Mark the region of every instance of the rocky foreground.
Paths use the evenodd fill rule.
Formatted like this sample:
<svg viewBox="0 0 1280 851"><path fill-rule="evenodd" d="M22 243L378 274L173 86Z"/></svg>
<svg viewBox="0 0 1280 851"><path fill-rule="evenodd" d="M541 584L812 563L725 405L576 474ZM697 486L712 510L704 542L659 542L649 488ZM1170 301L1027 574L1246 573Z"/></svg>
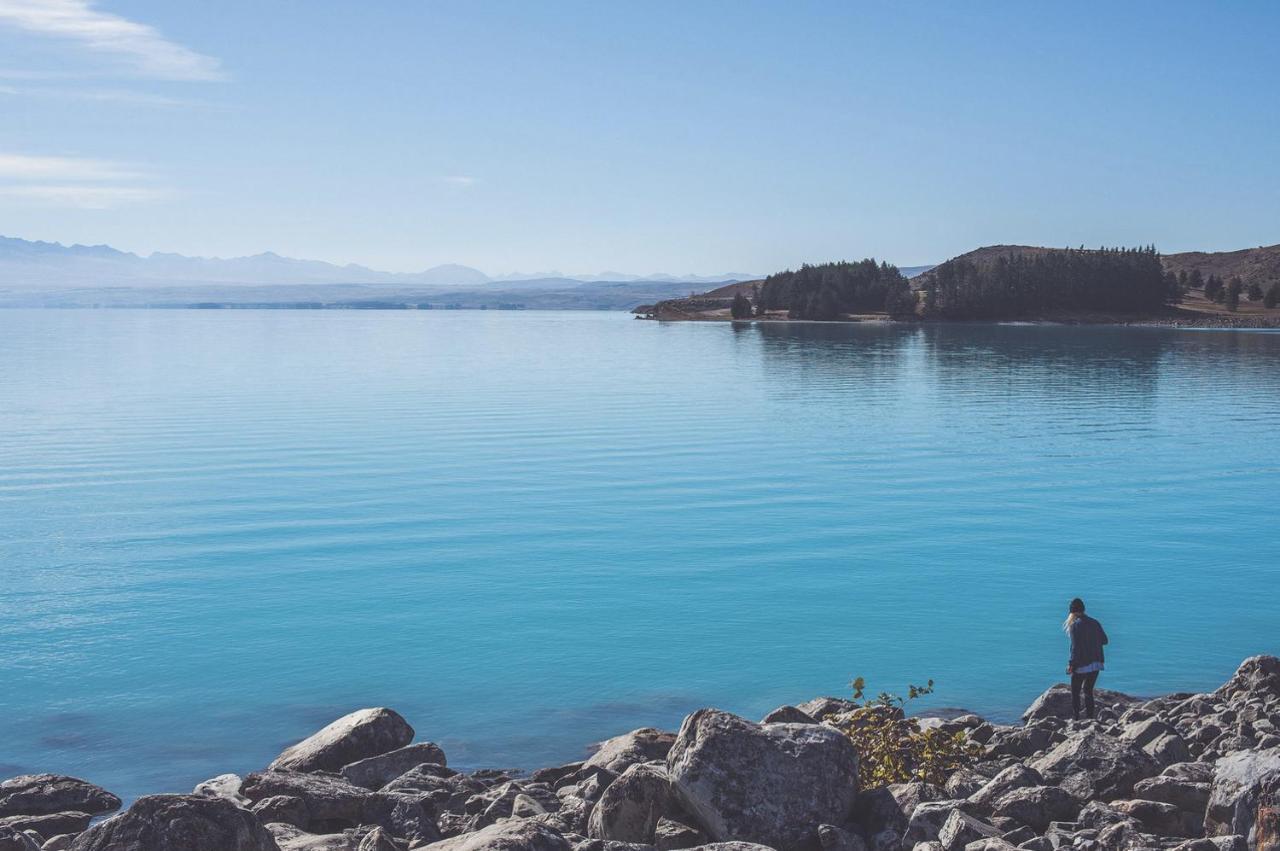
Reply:
<svg viewBox="0 0 1280 851"><path fill-rule="evenodd" d="M975 764L955 770L941 787L917 782L860 790L857 752L835 725L856 705L829 697L777 709L759 724L710 708L686 717L678 734L643 728L607 741L588 759L518 777L499 771L456 772L435 743L413 743L414 729L392 709L366 709L347 715L285 751L262 772L214 777L187 795L144 796L126 811L91 825L95 818L119 810L121 799L86 781L59 775L25 775L0 783L0 851L609 851L671 851L678 849L813 851L1005 851L1009 849L1173 849L1195 851L1280 848L1280 658L1260 656L1246 660L1227 684L1209 694L1173 694L1147 701L1100 689L1097 722L1069 722L1070 697L1064 685L1051 688L1024 713L1022 725L995 725L971 714L952 719L922 718L917 723L962 732L984 751Z"/></svg>

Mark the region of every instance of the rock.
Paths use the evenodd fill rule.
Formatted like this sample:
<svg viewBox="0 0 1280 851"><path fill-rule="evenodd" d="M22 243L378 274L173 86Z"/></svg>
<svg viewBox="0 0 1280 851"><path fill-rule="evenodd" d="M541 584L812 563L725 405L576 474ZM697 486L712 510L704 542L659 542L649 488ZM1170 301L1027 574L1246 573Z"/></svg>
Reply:
<svg viewBox="0 0 1280 851"><path fill-rule="evenodd" d="M1135 822L1127 820L1106 827L1098 832L1095 845L1085 847L1096 848L1100 851L1147 851L1158 846L1154 843L1158 841L1154 836L1150 837L1142 833L1139 827ZM1080 847L1080 843L1077 839L1076 847Z"/></svg>
<svg viewBox="0 0 1280 851"><path fill-rule="evenodd" d="M435 811L429 800L422 796L400 793L375 792L370 794L363 803L360 824L381 826L395 836L423 843L435 842L442 838L437 826Z"/></svg>
<svg viewBox="0 0 1280 851"><path fill-rule="evenodd" d="M993 759L1006 756L1022 758L1034 755L1050 746L1054 738L1053 733L1046 729L1038 727L1015 727L1011 728L995 728L993 734L987 743L987 755Z"/></svg>
<svg viewBox="0 0 1280 851"><path fill-rule="evenodd" d="M1189 840L1175 846L1171 851L1249 851L1247 842L1244 837L1236 835L1224 836Z"/></svg>
<svg viewBox="0 0 1280 851"><path fill-rule="evenodd" d="M118 797L95 785L74 777L51 774L20 775L0 783L0 816L23 815L39 815L73 811L87 813L93 816L116 811L122 803Z"/></svg>
<svg viewBox="0 0 1280 851"><path fill-rule="evenodd" d="M72 811L68 812L37 815L21 815L0 817L0 827L6 827L18 831L34 831L43 836L50 836L67 833L79 833L86 830L92 817L87 813Z"/></svg>
<svg viewBox="0 0 1280 851"><path fill-rule="evenodd" d="M774 851L768 847L748 842L738 841L727 841L696 846L695 851Z"/></svg>
<svg viewBox="0 0 1280 851"><path fill-rule="evenodd" d="M653 844L658 851L677 851L694 847L705 843L705 837L699 830L682 822L664 816L659 819L655 828Z"/></svg>
<svg viewBox="0 0 1280 851"><path fill-rule="evenodd" d="M474 832L435 842L421 847L435 851L571 851L571 847L562 835L550 828L534 820L526 819L501 822Z"/></svg>
<svg viewBox="0 0 1280 851"><path fill-rule="evenodd" d="M1137 824L1136 820L1101 802L1093 801L1084 806L1077 817L1075 830L1085 829L1100 830L1111 825L1121 823L1128 823ZM1053 829L1054 825L1052 823L1049 830Z"/></svg>
<svg viewBox="0 0 1280 851"><path fill-rule="evenodd" d="M241 793L255 803L271 797L286 796L300 799L305 803L309 820L303 828L313 832L326 833L361 824L366 799L373 793L352 784L339 776L288 771L271 770L247 775L241 787Z"/></svg>
<svg viewBox="0 0 1280 851"><path fill-rule="evenodd" d="M353 784L372 790L379 789L419 765L423 764L446 765L445 753L434 743L420 743L410 745L381 754L356 761L341 768L340 773Z"/></svg>
<svg viewBox="0 0 1280 851"><path fill-rule="evenodd" d="M406 746L413 740L414 730L397 712L386 708L370 708L353 712L331 723L316 733L283 751L269 766L270 770L319 771L337 771L350 764Z"/></svg>
<svg viewBox="0 0 1280 851"><path fill-rule="evenodd" d="M999 798L993 806L993 812L999 816L1016 819L1019 823L1031 827L1038 833L1044 832L1052 822L1074 820L1080 811L1080 802L1061 788L1054 786L1030 786L1011 789Z"/></svg>
<svg viewBox="0 0 1280 851"><path fill-rule="evenodd" d="M40 845L24 833L12 828L0 828L0 851L40 851Z"/></svg>
<svg viewBox="0 0 1280 851"><path fill-rule="evenodd" d="M974 794L989 782L990 778L971 768L963 767L953 772L947 780L944 788L948 798L967 798Z"/></svg>
<svg viewBox="0 0 1280 851"><path fill-rule="evenodd" d="M535 770L530 776L531 781L548 783L557 787L561 785L560 781L566 780L581 769L585 763L580 761L559 766L549 767Z"/></svg>
<svg viewBox="0 0 1280 851"><path fill-rule="evenodd" d="M892 784L887 787L881 787L859 794L854 804L854 818L867 836L873 837L886 831L892 831L900 838L906 831L910 816L918 805L925 801L947 800L948 796L938 787L920 782L904 784Z"/></svg>
<svg viewBox="0 0 1280 851"><path fill-rule="evenodd" d="M1162 775L1140 781L1134 787L1134 797L1141 799L1169 803L1185 811L1203 814L1208 804L1210 793L1210 783L1196 782Z"/></svg>
<svg viewBox="0 0 1280 851"><path fill-rule="evenodd" d="M1017 851L1016 847L1002 838L988 838L969 843L968 845L964 846L964 851Z"/></svg>
<svg viewBox="0 0 1280 851"><path fill-rule="evenodd" d="M252 813L237 806L228 799L195 795L153 795L139 798L127 811L94 826L78 836L71 846L72 851L241 851L279 851L275 840Z"/></svg>
<svg viewBox="0 0 1280 851"><path fill-rule="evenodd" d="M357 851L402 851L401 847L383 827L376 827L365 835L357 847Z"/></svg>
<svg viewBox="0 0 1280 851"><path fill-rule="evenodd" d="M1280 697L1280 658L1267 655L1259 655L1244 660L1230 680L1217 690L1214 694L1217 699L1230 701L1259 695L1263 696Z"/></svg>
<svg viewBox="0 0 1280 851"><path fill-rule="evenodd" d="M1020 763L1015 763L999 772L976 792L969 796L968 801L980 811L989 811L997 800L1015 788L1038 786L1043 785L1044 779L1039 772Z"/></svg>
<svg viewBox="0 0 1280 851"><path fill-rule="evenodd" d="M1166 837L1186 836L1200 832L1194 820L1189 824L1185 816L1188 815L1172 804L1147 800L1136 799L1130 800L1113 801L1110 806L1118 812L1137 820L1147 832Z"/></svg>
<svg viewBox="0 0 1280 851"><path fill-rule="evenodd" d="M310 815L306 804L301 798L285 795L279 795L266 798L252 804L250 808L264 825L272 823L282 823L303 829L310 821Z"/></svg>
<svg viewBox="0 0 1280 851"><path fill-rule="evenodd" d="M1214 778L1216 767L1215 763L1191 762L1184 762L1171 765L1165 768L1159 776L1173 778L1181 780L1211 784Z"/></svg>
<svg viewBox="0 0 1280 851"><path fill-rule="evenodd" d="M68 851L75 838L75 834L61 834L56 836L51 837L40 846L40 851Z"/></svg>
<svg viewBox="0 0 1280 851"><path fill-rule="evenodd" d="M1031 762L1030 767L1039 771L1048 784L1057 784L1080 800L1099 800L1106 801L1129 796L1135 784L1140 780L1157 774L1162 768L1151 756L1141 749L1095 730L1087 730L1075 734L1055 747L1047 754Z"/></svg>
<svg viewBox="0 0 1280 851"><path fill-rule="evenodd" d="M835 825L823 824L818 827L818 839L823 851L867 851L867 846L862 837L855 833Z"/></svg>
<svg viewBox="0 0 1280 851"><path fill-rule="evenodd" d="M193 794L209 797L219 797L226 798L241 806L247 806L249 802L245 797L240 794L241 778L237 774L227 773L204 781L196 785Z"/></svg>
<svg viewBox="0 0 1280 851"><path fill-rule="evenodd" d="M671 780L664 768L650 763L638 763L631 766L613 783L608 786L592 811L588 823L588 837L636 843L653 844L658 821L671 806Z"/></svg>
<svg viewBox="0 0 1280 851"><path fill-rule="evenodd" d="M512 803L511 816L517 818L527 818L547 814L547 809L535 799L523 793L517 795L515 799Z"/></svg>
<svg viewBox="0 0 1280 851"><path fill-rule="evenodd" d="M788 705L784 705L771 711L759 723L802 723L815 724L820 722L796 707Z"/></svg>
<svg viewBox="0 0 1280 851"><path fill-rule="evenodd" d="M820 722L825 720L829 717L854 711L859 708L859 704L845 699L829 697L819 697L798 705L796 708L808 716Z"/></svg>
<svg viewBox="0 0 1280 851"><path fill-rule="evenodd" d="M1217 761L1204 823L1205 833L1210 836L1235 834L1248 835L1248 828L1236 829L1237 813L1251 826L1250 810L1256 810L1256 803L1262 786L1280 773L1280 748L1265 751L1245 752L1225 757ZM1255 659L1270 659L1275 657L1255 657L1241 666L1243 668Z"/></svg>
<svg viewBox="0 0 1280 851"><path fill-rule="evenodd" d="M850 813L858 791L858 754L847 737L829 726L806 724L757 724L715 709L701 709L686 718L666 760L675 796L710 839L754 842L787 851L815 840L818 824L843 824Z"/></svg>
<svg viewBox="0 0 1280 851"><path fill-rule="evenodd" d="M1052 686L1038 697L1023 714L1022 721L1027 722L1051 718L1070 718L1072 714L1072 704L1070 686L1064 683L1059 683ZM1129 708L1142 702L1140 699L1118 692L1102 689L1094 689L1095 704L1100 715L1104 708L1119 714Z"/></svg>
<svg viewBox="0 0 1280 851"><path fill-rule="evenodd" d="M926 841L940 840L941 829L953 813L969 803L963 800L955 799L923 802L916 806L910 817L902 840L905 845Z"/></svg>
<svg viewBox="0 0 1280 851"><path fill-rule="evenodd" d="M620 775L632 764L666 759L676 738L675 734L651 728L643 728L603 741L597 750L583 765L584 771L594 768L603 768Z"/></svg>
<svg viewBox="0 0 1280 851"><path fill-rule="evenodd" d="M280 823L270 823L264 826L272 835L281 851L357 851L358 838L351 832L318 835L307 832L291 825Z"/></svg>
<svg viewBox="0 0 1280 851"><path fill-rule="evenodd" d="M962 851L969 843L998 837L1000 832L990 824L965 813L955 808L950 814L939 832L938 839L945 851Z"/></svg>
<svg viewBox="0 0 1280 851"><path fill-rule="evenodd" d="M1038 832L1034 829L1025 825L1023 825L1001 834L1001 838L1013 845L1020 845L1025 842L1035 840L1040 838Z"/></svg>

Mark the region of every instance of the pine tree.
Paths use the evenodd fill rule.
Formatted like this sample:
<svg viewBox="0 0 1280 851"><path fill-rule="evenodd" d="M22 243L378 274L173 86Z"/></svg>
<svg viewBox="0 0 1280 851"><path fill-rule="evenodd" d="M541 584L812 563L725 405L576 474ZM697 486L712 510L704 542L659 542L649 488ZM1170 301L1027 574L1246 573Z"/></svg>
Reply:
<svg viewBox="0 0 1280 851"><path fill-rule="evenodd" d="M751 317L753 312L751 303L742 292L737 292L734 297L731 304L731 315L733 319L746 319Z"/></svg>
<svg viewBox="0 0 1280 851"><path fill-rule="evenodd" d="M1263 302L1265 308L1270 309L1274 309L1280 301L1280 282L1276 282L1269 287L1264 297Z"/></svg>
<svg viewBox="0 0 1280 851"><path fill-rule="evenodd" d="M1227 286L1223 298L1223 302L1229 311L1234 312L1238 310L1240 295L1243 289L1243 283L1239 277L1234 277Z"/></svg>
<svg viewBox="0 0 1280 851"><path fill-rule="evenodd" d="M1249 301L1254 302L1261 301L1264 297L1264 291L1257 281L1250 283L1247 289L1247 296Z"/></svg>

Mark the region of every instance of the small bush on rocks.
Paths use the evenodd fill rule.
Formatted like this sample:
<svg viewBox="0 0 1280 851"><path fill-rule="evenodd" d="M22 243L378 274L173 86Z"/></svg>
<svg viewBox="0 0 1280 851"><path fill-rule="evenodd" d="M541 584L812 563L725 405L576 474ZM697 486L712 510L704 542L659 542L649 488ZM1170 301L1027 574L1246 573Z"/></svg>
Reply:
<svg viewBox="0 0 1280 851"><path fill-rule="evenodd" d="M852 684L856 709L827 720L848 735L859 754L860 783L864 789L898 783L917 781L938 785L944 784L951 773L976 761L982 754L982 746L969 740L965 731L936 727L923 727L906 715L908 703L935 691L932 679L924 686L909 685L906 697L885 692L873 697L867 697L865 679L859 676Z"/></svg>

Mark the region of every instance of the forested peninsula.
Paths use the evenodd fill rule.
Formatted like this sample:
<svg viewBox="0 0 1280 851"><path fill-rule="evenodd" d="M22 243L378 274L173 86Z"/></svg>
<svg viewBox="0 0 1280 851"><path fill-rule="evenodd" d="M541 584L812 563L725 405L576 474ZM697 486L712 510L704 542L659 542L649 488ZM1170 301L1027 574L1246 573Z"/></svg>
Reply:
<svg viewBox="0 0 1280 851"><path fill-rule="evenodd" d="M1280 246L1227 253L1161 255L1154 246L1131 248L1048 248L1025 246L991 246L961 255L909 279L895 266L871 259L800 266L759 280L731 284L706 293L635 308L640 317L664 320L921 321L1035 321L1126 324L1155 324L1212 327L1280 327Z"/></svg>

